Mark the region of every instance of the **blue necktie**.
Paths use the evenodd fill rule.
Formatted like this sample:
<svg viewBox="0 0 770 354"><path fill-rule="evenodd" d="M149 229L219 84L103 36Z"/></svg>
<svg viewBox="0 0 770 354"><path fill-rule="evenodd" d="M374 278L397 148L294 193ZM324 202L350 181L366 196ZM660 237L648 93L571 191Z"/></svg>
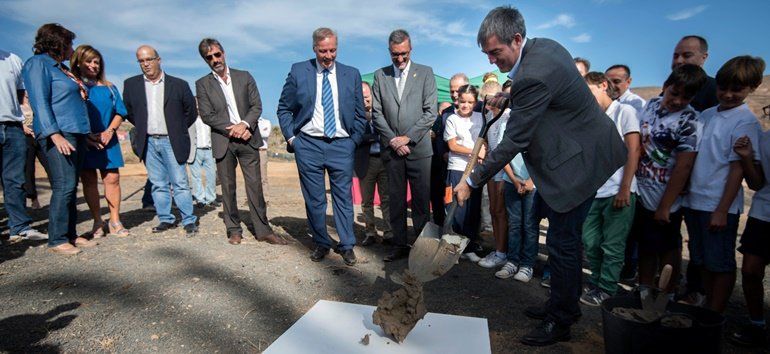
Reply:
<svg viewBox="0 0 770 354"><path fill-rule="evenodd" d="M332 138L334 137L336 130L333 96L331 86L328 78L329 72L328 68L323 70L322 91L322 103L324 115L324 133L325 137Z"/></svg>

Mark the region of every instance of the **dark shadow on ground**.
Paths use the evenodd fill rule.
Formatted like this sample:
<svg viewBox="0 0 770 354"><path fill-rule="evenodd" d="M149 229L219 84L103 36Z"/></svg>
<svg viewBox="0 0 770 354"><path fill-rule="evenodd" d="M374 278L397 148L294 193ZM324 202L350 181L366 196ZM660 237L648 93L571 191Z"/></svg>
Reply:
<svg viewBox="0 0 770 354"><path fill-rule="evenodd" d="M61 305L45 313L39 314L25 314L13 316L0 320L0 351L15 353L59 353L60 350L58 346L46 344L38 344L50 334L48 333L67 327L78 315L62 315L65 313L77 309L81 304L77 302L73 302L63 305Z"/></svg>

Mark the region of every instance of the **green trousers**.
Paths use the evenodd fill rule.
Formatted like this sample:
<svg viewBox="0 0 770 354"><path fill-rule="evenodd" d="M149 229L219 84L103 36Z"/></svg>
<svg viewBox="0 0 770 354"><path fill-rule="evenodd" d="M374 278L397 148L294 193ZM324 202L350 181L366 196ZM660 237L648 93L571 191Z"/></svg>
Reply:
<svg viewBox="0 0 770 354"><path fill-rule="evenodd" d="M636 198L636 194L631 193L630 206L618 209L613 207L614 197L594 199L591 208L583 226L583 237L584 249L592 274L590 278L591 282L603 291L611 295L615 294L618 288L617 284L623 266L626 241L633 222Z"/></svg>

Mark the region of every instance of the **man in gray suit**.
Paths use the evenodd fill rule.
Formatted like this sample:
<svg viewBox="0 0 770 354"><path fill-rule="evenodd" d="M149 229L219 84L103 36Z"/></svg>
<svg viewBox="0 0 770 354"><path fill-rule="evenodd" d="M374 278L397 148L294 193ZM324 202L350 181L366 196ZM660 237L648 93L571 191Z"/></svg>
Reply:
<svg viewBox="0 0 770 354"><path fill-rule="evenodd" d="M218 40L206 38L199 43L199 53L213 71L196 81L196 91L200 116L203 122L211 127L211 143L223 194L224 218L229 244L239 245L243 235L236 199L236 164L240 164L244 176L246 192L253 229L257 240L274 244L285 245L286 241L274 235L268 222L261 181L259 149L262 144L261 135L252 133L258 130L258 120L262 112L260 96L254 78L247 72L229 68L225 61L225 52Z"/></svg>
<svg viewBox="0 0 770 354"><path fill-rule="evenodd" d="M470 188L480 187L516 155L521 152L537 189L535 204L539 204L540 214L549 219L547 242L552 287L549 299L545 305L526 309L525 314L544 322L520 340L527 345L548 345L570 339L570 325L581 315L578 303L581 292L582 227L597 189L626 161L626 150L616 128L596 102L576 68L570 55L558 42L543 38L527 39L523 16L516 9L507 6L493 9L484 20L479 30L477 40L490 62L496 64L502 72L508 72L512 82L510 97L511 118L500 143L474 171L468 179L455 188L458 201L465 201L470 195ZM501 95L490 103L500 106L505 96Z"/></svg>
<svg viewBox="0 0 770 354"><path fill-rule="evenodd" d="M375 72L372 89L373 101L373 114L375 125L381 137L382 157L386 164L388 174L390 201L390 222L393 235L392 242L395 248L383 261L391 261L406 257L410 251L407 242L406 202L407 180L410 184L412 200L412 217L415 233L419 234L428 220L429 214L430 171L432 148L429 133L437 114L437 94L434 74L430 67L411 62L410 55L412 49L409 35L405 30L399 29L392 32L389 37L389 49L393 65L386 66Z"/></svg>

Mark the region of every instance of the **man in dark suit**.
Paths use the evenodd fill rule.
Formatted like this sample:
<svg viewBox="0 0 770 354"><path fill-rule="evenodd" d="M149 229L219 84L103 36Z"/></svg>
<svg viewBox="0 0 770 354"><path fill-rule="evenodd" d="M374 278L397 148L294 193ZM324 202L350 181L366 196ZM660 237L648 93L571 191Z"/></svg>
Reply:
<svg viewBox="0 0 770 354"><path fill-rule="evenodd" d="M336 62L337 46L337 34L329 28L319 28L313 32L313 49L317 58L293 64L282 91L278 104L277 113L282 132L287 142L287 150L294 153L299 172L302 192L305 200L309 226L316 246L311 255L311 261L321 261L333 246L326 227L326 212L325 173L329 173L335 224L340 241L335 250L342 255L344 262L349 265L355 264L356 260L353 250L356 241L353 231L353 211L351 189L355 148L361 141L366 122L364 113L360 72L356 69Z"/></svg>
<svg viewBox="0 0 770 354"><path fill-rule="evenodd" d="M522 342L529 345L548 345L570 339L570 325L581 315L578 301L581 293L582 227L597 189L626 161L626 150L616 128L596 102L583 79L578 72L569 53L555 41L543 38L527 39L523 16L514 8L505 6L494 9L487 15L480 27L477 40L490 62L496 64L502 72L508 72L512 82L510 97L511 119L497 148L489 153L483 163L476 167L470 177L455 187L458 201L466 201L473 187L481 186L494 175L518 153L523 153L524 160L538 190L536 199L549 221L547 243L552 286L549 300L545 305L527 309L526 315L543 321L538 327L522 338ZM503 108L501 103L506 94L502 94L490 103Z"/></svg>
<svg viewBox="0 0 770 354"><path fill-rule="evenodd" d="M359 180L362 199L361 206L365 221L365 239L361 242L362 246L368 246L380 240L393 238L389 220L389 200L387 172L381 155L380 137L375 128L372 121L372 101L371 86L366 82L362 82L362 90L367 122L362 140L356 149L355 162L355 173ZM385 224L383 237L379 238L377 234L374 212L374 200L375 186L380 195L380 207Z"/></svg>
<svg viewBox="0 0 770 354"><path fill-rule="evenodd" d="M126 117L136 128L136 146L139 157L145 162L149 179L152 184L152 195L157 215L160 223L151 230L155 233L164 231L176 227L176 218L171 212L171 188L173 188L173 198L182 215L182 223L188 237L194 236L198 229L196 225L197 218L193 213L193 201L187 178L186 165L191 149L188 128L193 125L197 117L197 111L194 97L186 81L166 74L161 70L161 58L155 49L146 45L137 48L136 57L143 73L125 80L123 98L128 113Z"/></svg>
<svg viewBox="0 0 770 354"><path fill-rule="evenodd" d="M392 241L394 247L391 253L383 258L387 262L406 257L410 251L407 241L407 202L407 180L410 184L412 217L415 234L419 234L429 218L430 173L432 150L430 131L437 115L437 92L434 74L430 67L410 62L411 40L406 30L399 29L392 32L389 37L389 49L392 65L376 70L372 89L373 99L373 113L375 125L381 136L382 155L388 174L390 201L390 222L394 237Z"/></svg>
<svg viewBox="0 0 770 354"><path fill-rule="evenodd" d="M249 72L229 68L226 63L225 51L217 40L205 37L199 44L199 53L213 71L196 81L196 90L199 111L202 121L211 128L211 139L213 154L217 164L217 173L222 186L224 213L224 218L229 244L237 245L241 243L243 233L236 198L236 165L240 164L244 179L251 220L257 240L275 244L285 245L286 241L274 235L267 218L261 178L259 149L262 144L262 137L258 132L258 121L262 111L260 95L255 81Z"/></svg>

